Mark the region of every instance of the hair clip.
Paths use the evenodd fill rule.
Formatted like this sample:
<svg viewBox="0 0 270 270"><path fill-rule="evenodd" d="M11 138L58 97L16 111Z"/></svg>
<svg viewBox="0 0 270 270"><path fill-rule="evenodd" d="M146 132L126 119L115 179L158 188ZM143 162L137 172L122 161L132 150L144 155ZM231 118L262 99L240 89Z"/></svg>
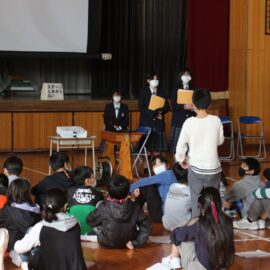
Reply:
<svg viewBox="0 0 270 270"><path fill-rule="evenodd" d="M52 204L50 204L46 207L52 209L52 207L53 209Z"/></svg>

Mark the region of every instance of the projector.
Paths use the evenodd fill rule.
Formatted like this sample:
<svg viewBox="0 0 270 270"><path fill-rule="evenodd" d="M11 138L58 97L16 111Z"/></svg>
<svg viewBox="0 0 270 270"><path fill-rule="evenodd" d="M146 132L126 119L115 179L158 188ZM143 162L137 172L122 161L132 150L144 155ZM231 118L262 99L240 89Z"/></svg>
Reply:
<svg viewBox="0 0 270 270"><path fill-rule="evenodd" d="M87 131L81 127L79 126L57 126L56 131L56 132L60 137L65 138L86 138L87 136Z"/></svg>

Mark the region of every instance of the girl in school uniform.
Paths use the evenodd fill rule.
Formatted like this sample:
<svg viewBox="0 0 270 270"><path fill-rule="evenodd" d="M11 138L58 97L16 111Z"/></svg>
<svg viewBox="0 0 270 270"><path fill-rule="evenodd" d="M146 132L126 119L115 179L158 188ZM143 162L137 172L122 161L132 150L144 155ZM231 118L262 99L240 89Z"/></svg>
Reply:
<svg viewBox="0 0 270 270"><path fill-rule="evenodd" d="M163 152L167 151L167 147L165 133L165 126L164 115L169 111L169 106L167 100L162 108L159 108L155 111L148 109L150 101L152 95L156 95L160 97L165 98L165 93L158 88L159 84L159 79L157 73L152 73L146 76L147 85L146 89L142 90L140 94L139 100L140 118L140 126L151 127L152 131L147 144L149 151L153 152L154 155Z"/></svg>
<svg viewBox="0 0 270 270"><path fill-rule="evenodd" d="M171 96L172 117L171 124L171 128L169 146L169 150L170 152L175 154L176 150L176 146L178 141L182 126L186 119L190 117L195 115L194 111L192 111L190 106L177 103L177 95L178 89L189 89L190 85L191 77L187 69L183 72L179 73L177 81L177 87L172 91Z"/></svg>

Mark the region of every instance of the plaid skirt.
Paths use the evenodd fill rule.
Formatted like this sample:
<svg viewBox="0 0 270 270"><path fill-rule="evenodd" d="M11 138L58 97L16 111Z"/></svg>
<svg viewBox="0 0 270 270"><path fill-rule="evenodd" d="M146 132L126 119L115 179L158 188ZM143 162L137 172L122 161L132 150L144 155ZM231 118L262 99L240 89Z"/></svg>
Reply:
<svg viewBox="0 0 270 270"><path fill-rule="evenodd" d="M172 126L171 129L169 145L169 152L175 153L176 152L176 148L179 137L180 136L181 128L179 127Z"/></svg>
<svg viewBox="0 0 270 270"><path fill-rule="evenodd" d="M147 143L147 150L151 151L162 152L166 152L167 150L167 146L165 132L161 132L157 131L154 129L152 129L150 136Z"/></svg>

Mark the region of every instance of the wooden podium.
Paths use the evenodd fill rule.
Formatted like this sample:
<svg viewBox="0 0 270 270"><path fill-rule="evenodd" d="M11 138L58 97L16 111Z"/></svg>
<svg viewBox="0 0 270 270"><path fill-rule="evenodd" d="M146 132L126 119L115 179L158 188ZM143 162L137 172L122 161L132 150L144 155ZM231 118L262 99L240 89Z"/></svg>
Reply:
<svg viewBox="0 0 270 270"><path fill-rule="evenodd" d="M121 175L125 176L127 179L131 180L133 179L132 168L130 149L131 143L139 142L140 138L144 135L144 133L138 132L114 132L102 131L101 135L101 139L105 141L105 146L104 150L103 155L108 157L110 160L112 164L114 171L115 169L115 160L114 147L116 144L120 144L119 161L119 169L118 173Z"/></svg>

